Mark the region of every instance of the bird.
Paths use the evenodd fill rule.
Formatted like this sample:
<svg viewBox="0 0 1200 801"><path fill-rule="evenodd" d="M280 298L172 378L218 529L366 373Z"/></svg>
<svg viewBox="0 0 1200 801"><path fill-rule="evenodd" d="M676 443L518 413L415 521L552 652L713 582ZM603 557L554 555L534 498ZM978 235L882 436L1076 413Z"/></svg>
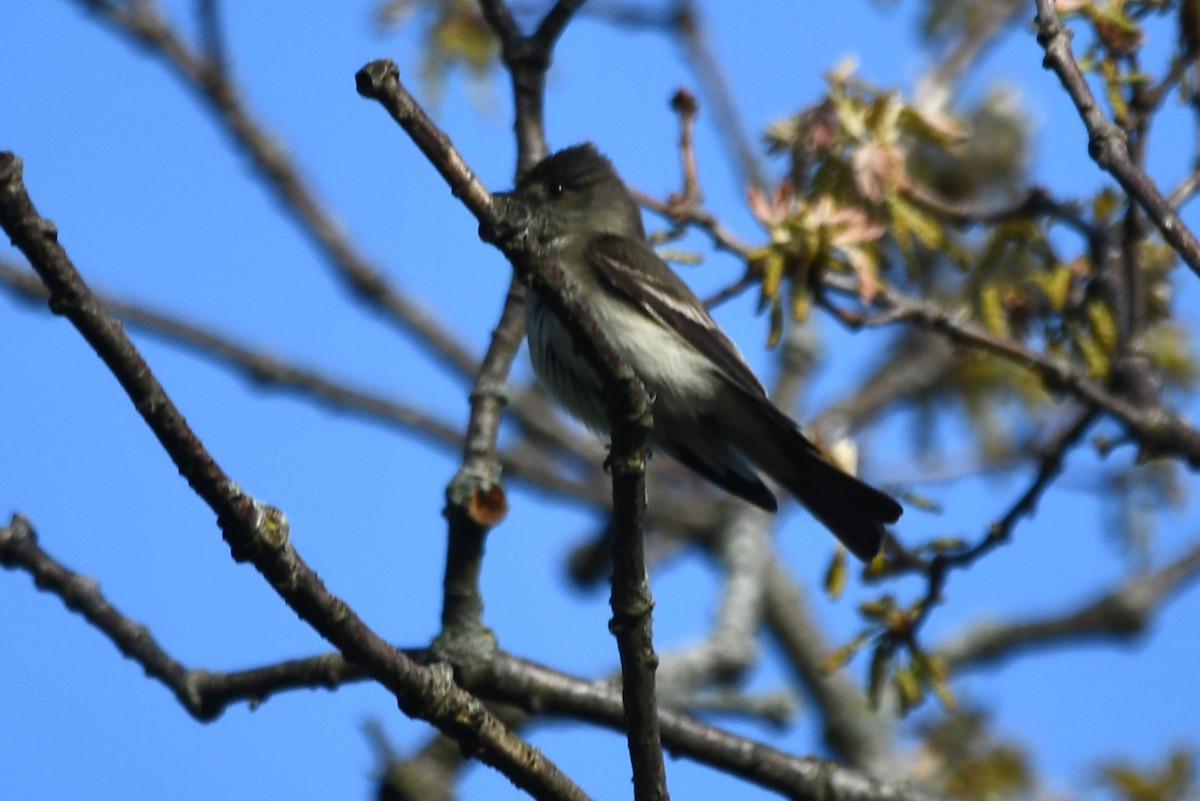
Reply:
<svg viewBox="0 0 1200 801"><path fill-rule="evenodd" d="M760 471L786 490L858 558L869 563L881 550L886 524L896 523L904 509L894 498L842 470L773 403L733 342L725 335L687 284L659 257L647 240L638 205L610 161L589 142L551 153L520 176L513 191L493 196L508 215L519 209L540 246L579 289L577 296L608 340L641 381L652 398L651 449L663 451L711 483L764 510L777 512L778 500L759 475ZM575 348L567 328L532 287L526 301L526 336L534 372L552 399L589 428L604 435L609 429L604 381Z"/></svg>

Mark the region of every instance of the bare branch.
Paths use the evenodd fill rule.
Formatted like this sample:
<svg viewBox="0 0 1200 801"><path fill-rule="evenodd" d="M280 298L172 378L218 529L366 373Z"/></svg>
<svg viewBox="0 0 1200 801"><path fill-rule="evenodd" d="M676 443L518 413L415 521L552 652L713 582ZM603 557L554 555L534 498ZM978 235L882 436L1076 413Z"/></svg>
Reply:
<svg viewBox="0 0 1200 801"><path fill-rule="evenodd" d="M275 694L299 688L333 687L366 678L363 671L349 664L340 654L332 653L302 660L294 660L252 670L224 673L186 668L164 651L146 627L125 616L103 596L96 581L66 569L41 548L29 520L15 514L8 526L0 529L0 564L10 569L19 569L29 574L39 589L57 595L70 610L78 613L116 645L123 655L137 662L148 676L158 680L170 689L183 707L198 720L205 722L216 720L232 702L247 701L258 704Z"/></svg>
<svg viewBox="0 0 1200 801"><path fill-rule="evenodd" d="M293 610L339 650L394 694L406 714L426 720L479 754L480 759L503 772L509 779L538 798L586 798L576 786L538 751L480 708L473 698L454 684L449 666L420 667L368 627L341 599L333 595L290 545L286 515L243 492L202 445L119 324L107 314L81 278L58 241L54 224L39 215L24 189L20 159L9 152L0 153L0 224L49 288L51 310L68 318L105 362L189 485L213 511L236 561L250 561Z"/></svg>
<svg viewBox="0 0 1200 801"><path fill-rule="evenodd" d="M449 524L447 555L443 585L442 629L433 647L453 664L485 660L495 645L495 639L482 621L483 601L479 586L486 535L507 513L507 501L500 478L496 448L503 407L507 401L507 377L522 340L524 328L524 290L514 273L502 312L470 395L470 412L463 448L463 462L446 489L447 504L444 512Z"/></svg>
<svg viewBox="0 0 1200 801"><path fill-rule="evenodd" d="M658 714L664 742L676 756L691 758L792 798L823 798L832 801L932 801L937 797L913 787L909 782L889 783L817 758L796 756L704 724L684 714L662 710ZM519 705L528 705L544 713L565 714L611 727L622 726L622 704L605 683L589 683L523 660L501 655L492 662L488 684L495 692L487 692L481 687L472 687L475 691Z"/></svg>
<svg viewBox="0 0 1200 801"><path fill-rule="evenodd" d="M974 546L939 552L927 560L908 552L893 540L891 544L893 551L884 570L876 576L894 575L914 570L925 573L927 580L927 588L923 598L917 605L918 613L905 623L905 630L896 632L899 638L910 641L944 597L944 587L951 571L968 567L1009 539L1017 523L1034 512L1038 502L1051 484L1062 472L1065 455L1079 443L1098 415L1094 408L1083 409L1042 451L1038 472L1028 488L1000 519L990 525L983 536Z"/></svg>
<svg viewBox="0 0 1200 801"><path fill-rule="evenodd" d="M1028 651L1069 646L1088 641L1120 642L1140 636L1171 595L1200 578L1200 546L1193 547L1158 570L1135 576L1114 589L1070 611L1008 623L979 623L937 650L953 672L977 669L1011 658Z"/></svg>
<svg viewBox="0 0 1200 801"><path fill-rule="evenodd" d="M335 652L228 674L186 669L162 651L142 626L124 616L107 602L94 581L70 572L39 548L29 522L18 515L5 527L0 527L0 564L29 573L43 589L61 598L72 609L82 614L125 653L170 687L187 710L207 721L216 717L231 703L244 700L256 703L278 692L320 686L333 687L364 678L364 671ZM889 785L829 762L794 756L705 724L679 712L657 712L665 741L675 752L793 797L825 797L838 801L935 801L933 797L904 784ZM625 725L621 696L608 681L585 681L498 650L485 670L475 672L466 680L472 692L537 712L541 716L569 716L620 730ZM424 661L425 650L397 650L397 658Z"/></svg>
<svg viewBox="0 0 1200 801"><path fill-rule="evenodd" d="M613 619L610 626L617 637L623 672L629 745L634 769L635 798L667 797L655 707L653 675L656 662L650 639L651 596L645 570L643 533L645 513L645 444L650 425L650 399L640 381L609 341L565 275L535 239L500 217L489 193L467 167L442 131L432 122L400 82L398 68L390 61L375 61L360 70L357 79L360 95L378 101L414 141L467 207L480 221L480 235L504 251L519 275L527 278L571 334L575 347L603 379L607 388L612 441L610 461L613 478L614 538Z"/></svg>
<svg viewBox="0 0 1200 801"><path fill-rule="evenodd" d="M442 629L433 645L435 651L463 671L487 660L497 644L482 620L483 601L479 586L486 533L506 515L507 501L500 479L496 449L503 408L507 403L507 378L524 333L525 287L517 273L513 275L500 318L472 388L462 464L447 488L446 516L449 523L447 557L443 584ZM534 37L522 37L506 4L501 0L481 0L482 13L502 43L502 52L511 74L517 107L518 163L527 165L545 152L542 112L545 74L554 43L569 20L577 3L561 0L550 10ZM441 148L441 153L454 153L448 142L438 142L439 131L426 124L420 128Z"/></svg>
<svg viewBox="0 0 1200 801"><path fill-rule="evenodd" d="M385 278L383 271L358 250L303 177L276 139L245 105L229 76L205 57L194 52L157 13L153 3L138 2L121 9L106 3L98 9L117 30L128 35L168 65L183 82L205 100L217 121L250 158L260 176L336 270L336 274L352 292L382 314L463 378L475 375L477 362L468 349L424 308ZM82 5L95 6L85 0L75 0Z"/></svg>
<svg viewBox="0 0 1200 801"><path fill-rule="evenodd" d="M522 35L507 4L502 0L479 0L484 18L500 40L503 61L510 73L514 96L515 122L518 150L518 173L522 172L544 157L547 151L544 130L544 101L545 75L550 65L554 46L583 0L559 0L550 8L533 34L529 36Z"/></svg>
<svg viewBox="0 0 1200 801"><path fill-rule="evenodd" d="M222 75L226 74L228 69L228 57L226 45L221 25L220 0L196 0L196 14L200 29L202 48L208 63L208 68Z"/></svg>
<svg viewBox="0 0 1200 801"><path fill-rule="evenodd" d="M1112 175L1124 189L1146 212L1164 238L1195 273L1200 276L1200 244L1176 212L1169 201L1163 197L1148 175L1130 159L1126 134L1103 114L1070 50L1071 31L1062 25L1057 15L1054 0L1036 0L1037 11L1038 39L1045 51L1044 65L1056 73L1077 109L1089 136L1089 153L1099 166Z"/></svg>
<svg viewBox="0 0 1200 801"><path fill-rule="evenodd" d="M762 621L762 575L773 556L769 538L773 519L766 513L748 504L731 499L722 504L723 519L715 525L713 534L703 543L717 561L722 574L720 603L712 631L699 643L664 656L659 676L665 703L683 709L682 699L693 696L715 679L727 684L734 682L753 666L757 656L756 637Z"/></svg>
<svg viewBox="0 0 1200 801"><path fill-rule="evenodd" d="M917 184L901 186L899 191L906 198L923 208L956 225L997 225L1012 220L1046 217L1065 224L1090 242L1100 237L1102 233L1084 218L1079 210L1070 204L1056 200L1048 191L1040 187L1030 187L1023 198L1011 206L993 209L975 209L948 203Z"/></svg>
<svg viewBox="0 0 1200 801"><path fill-rule="evenodd" d="M838 318L852 327L885 325L901 322L916 324L947 337L954 342L971 346L1034 372L1051 391L1068 393L1083 404L1096 407L1120 421L1141 446L1151 453L1183 457L1191 466L1200 466L1200 432L1173 411L1161 405L1135 405L1090 378L1068 361L1038 352L1015 340L996 335L985 328L969 321L965 313L945 309L935 302L919 300L886 286L878 291L874 302L883 310L877 315L860 315L838 309ZM843 276L826 274L823 286L851 296L858 292L855 282Z"/></svg>
<svg viewBox="0 0 1200 801"><path fill-rule="evenodd" d="M958 85L970 72L971 67L989 47L998 41L998 34L1022 16L1025 7L1024 0L998 0L973 7L968 23L963 26L962 35L935 63L927 73L918 79L916 91L919 105L939 109L950 99Z"/></svg>
<svg viewBox="0 0 1200 801"><path fill-rule="evenodd" d="M740 239L727 228L712 214L698 207L690 205L673 205L670 201L666 202L659 201L637 190L632 190L636 201L642 206L678 224L694 225L705 231L710 237L715 247L738 256L746 260L753 249L751 245Z"/></svg>
<svg viewBox="0 0 1200 801"><path fill-rule="evenodd" d="M96 293L97 300L108 312L128 325L189 349L199 355L240 372L257 385L295 392L338 411L355 414L417 436L439 446L459 449L463 448L464 436L451 423L426 411L307 367L279 359L203 327L135 303ZM542 454L518 447L499 455L500 463L508 474L539 489L592 505L608 503L605 497L594 490L592 481L572 479ZM33 274L0 261L0 285L23 299L43 301L48 297L45 287ZM577 459L586 459L592 452L581 447L569 452ZM575 444L564 436L550 439L554 447Z"/></svg>
<svg viewBox="0 0 1200 801"><path fill-rule="evenodd" d="M550 52L576 11L584 4L585 0L557 0L553 7L548 11L531 38L546 52Z"/></svg>
<svg viewBox="0 0 1200 801"><path fill-rule="evenodd" d="M742 186L752 186L765 191L766 181L756 148L752 146L742 124L733 93L707 39L700 14L693 0L671 0L672 29L682 45L688 60L703 88L703 94L710 100L715 111L717 127L736 169Z"/></svg>
<svg viewBox="0 0 1200 801"><path fill-rule="evenodd" d="M591 7L591 15L617 26L660 31L675 39L683 50L685 58L700 84L703 94L712 103L718 130L741 185L765 189L766 181L757 151L745 131L732 90L708 42L700 12L693 0L669 0L655 7L648 7L642 2L609 2Z"/></svg>

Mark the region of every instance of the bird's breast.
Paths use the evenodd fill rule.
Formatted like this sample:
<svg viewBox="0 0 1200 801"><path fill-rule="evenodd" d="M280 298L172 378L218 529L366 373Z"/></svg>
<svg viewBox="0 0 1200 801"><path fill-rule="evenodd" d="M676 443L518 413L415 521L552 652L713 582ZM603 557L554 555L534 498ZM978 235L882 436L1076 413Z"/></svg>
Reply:
<svg viewBox="0 0 1200 801"><path fill-rule="evenodd" d="M583 294L591 301L587 304L597 324L654 398L653 412L656 419L694 417L703 413L718 390L719 378L711 363L674 331L615 293L598 288ZM550 394L570 412L594 430L607 431L609 427L601 379L576 349L566 328L535 292L529 292L526 308L526 331L534 370Z"/></svg>

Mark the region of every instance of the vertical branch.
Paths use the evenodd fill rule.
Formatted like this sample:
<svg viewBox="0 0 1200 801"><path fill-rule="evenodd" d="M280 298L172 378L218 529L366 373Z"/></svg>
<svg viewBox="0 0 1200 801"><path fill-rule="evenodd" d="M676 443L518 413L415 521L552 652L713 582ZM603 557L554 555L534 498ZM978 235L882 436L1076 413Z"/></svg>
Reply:
<svg viewBox="0 0 1200 801"><path fill-rule="evenodd" d="M470 392L470 411L462 463L447 488L448 543L443 588L442 629L433 646L438 655L463 669L490 657L496 641L483 622L483 600L479 588L487 532L504 518L508 506L500 479L500 464L496 449L503 409L507 400L506 381L522 339L524 329L525 287L514 273L498 323ZM522 169L540 159L546 152L543 116L544 78L554 43L579 3L562 1L552 8L533 37L522 36L506 4L501 0L481 0L481 12L501 42L503 57L512 77L516 114L515 128L518 138L518 163ZM444 155L453 149L441 148Z"/></svg>
<svg viewBox="0 0 1200 801"><path fill-rule="evenodd" d="M501 0L479 0L482 14L500 41L502 59L511 76L515 111L514 130L517 138L518 154L517 174L521 173L545 156L547 152L544 124L545 75L551 63L554 46L583 0L559 0L547 13L532 35L524 36L518 28L506 3Z"/></svg>
<svg viewBox="0 0 1200 801"><path fill-rule="evenodd" d="M359 94L378 101L417 144L480 223L480 235L503 250L519 276L528 280L571 334L575 348L601 376L609 390L613 448L612 457L614 516L613 628L621 655L626 707L627 731L638 799L663 799L667 797L654 685L656 663L651 640L652 600L646 574L643 533L645 513L645 440L650 427L650 400L643 386L606 337L568 279L533 237L500 218L490 195L399 81L399 71L392 62L378 61L367 65L356 75Z"/></svg>
<svg viewBox="0 0 1200 801"><path fill-rule="evenodd" d="M628 745L633 770L634 798L638 801L664 800L668 797L656 698L655 677L658 661L653 645L652 628L653 599L648 580L644 550L646 438L650 428L650 402L639 380L631 374L620 383L621 392L613 392L609 411L612 433L611 469L613 482L613 574L610 604L613 614L609 628L616 637L622 673L623 703Z"/></svg>
<svg viewBox="0 0 1200 801"><path fill-rule="evenodd" d="M503 310L470 395L470 411L461 466L447 488L445 515L448 521L447 557L443 585L442 631L435 642L435 649L455 664L489 658L495 645L494 638L482 622L483 602L479 587L486 533L503 518L508 505L500 479L500 465L496 445L506 397L506 380L521 342L524 328L524 288L514 274Z"/></svg>
<svg viewBox="0 0 1200 801"><path fill-rule="evenodd" d="M676 0L674 8L674 25L689 61L699 80L704 94L712 102L719 132L725 143L725 147L733 157L743 184L765 191L767 183L755 149L744 132L733 95L705 37L703 27L693 0Z"/></svg>
<svg viewBox="0 0 1200 801"><path fill-rule="evenodd" d="M196 14L200 32L201 44L207 63L208 69L222 75L227 72L228 60L227 50L221 25L220 0L196 0Z"/></svg>
<svg viewBox="0 0 1200 801"><path fill-rule="evenodd" d="M695 97L687 89L679 88L671 99L671 107L678 117L680 128L678 146L681 160L682 182L681 195L669 199L672 205L678 204L690 207L699 206L704 199L699 185L698 168L695 155L694 142L695 122L699 112L699 105Z"/></svg>

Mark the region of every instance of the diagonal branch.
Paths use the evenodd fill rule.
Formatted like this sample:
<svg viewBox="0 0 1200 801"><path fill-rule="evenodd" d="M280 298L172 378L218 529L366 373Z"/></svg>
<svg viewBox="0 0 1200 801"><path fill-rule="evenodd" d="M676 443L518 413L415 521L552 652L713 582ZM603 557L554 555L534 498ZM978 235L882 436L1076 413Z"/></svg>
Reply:
<svg viewBox="0 0 1200 801"><path fill-rule="evenodd" d="M890 287L882 286L874 300L882 312L868 316L837 310L838 318L852 327L879 326L900 322L915 324L946 337L957 344L968 345L1029 370L1039 376L1049 390L1068 393L1086 406L1093 406L1118 420L1148 453L1180 456L1193 466L1200 466L1200 432L1177 413L1160 404L1135 405L1091 378L1066 360L1041 353L1016 340L994 334L982 326L970 321L965 313L945 308L937 303L912 297ZM824 278L824 287L855 296L858 290L855 282L843 276L827 274Z"/></svg>
<svg viewBox="0 0 1200 801"><path fill-rule="evenodd" d="M923 600L917 604L918 613L907 622L903 636L908 639L924 624L932 610L944 598L944 588L951 570L968 568L985 555L1009 540L1018 522L1034 513L1038 502L1063 469L1065 456L1079 443L1099 415L1094 408L1085 408L1042 449L1037 473L1025 492L1013 503L1001 518L988 526L984 535L975 545L951 551L942 551L927 559L914 555L893 542L894 554L887 566L877 577L915 570L924 573L927 579L927 587Z"/></svg>
<svg viewBox="0 0 1200 801"><path fill-rule="evenodd" d="M135 303L96 293L96 297L105 310L132 328L140 329L239 372L254 384L298 393L338 411L348 413L410 433L442 447L462 448L464 439L460 431L448 421L429 412L307 367L276 358L209 329ZM596 492L588 480L569 478L551 461L527 448L517 447L498 456L506 473L537 488L590 505L607 503L602 494ZM0 287L25 300L45 301L48 297L45 287L33 274L0 261ZM581 448L569 452L582 460L591 453ZM572 440L557 438L554 443L572 444Z"/></svg>
<svg viewBox="0 0 1200 801"><path fill-rule="evenodd" d="M1194 546L1158 570L1133 577L1114 589L1066 613L1007 623L984 623L974 627L940 647L937 652L952 672L982 668L1031 650L1074 645L1086 641L1122 641L1135 638L1143 633L1171 595L1200 578L1200 546Z"/></svg>
<svg viewBox="0 0 1200 801"><path fill-rule="evenodd" d="M394 323L461 376L473 376L478 368L470 351L420 305L386 279L382 270L368 259L346 235L272 133L247 108L230 76L222 68L222 64L192 50L157 12L154 3L136 2L124 6L75 0L101 13L116 30L129 36L170 67L184 83L206 101L216 120L254 164L258 174L329 262L336 268L336 275L359 297Z"/></svg>
<svg viewBox="0 0 1200 801"><path fill-rule="evenodd" d="M1196 274L1200 276L1200 243L1184 223L1167 198L1162 195L1148 175L1138 167L1130 157L1126 135L1123 130L1104 115L1070 49L1071 31L1063 26L1057 15L1054 0L1036 0L1038 33L1037 38L1045 52L1044 66L1055 72L1074 104L1086 128L1089 139L1089 153L1101 168L1110 173L1133 199L1144 209L1163 237Z"/></svg>
<svg viewBox="0 0 1200 801"><path fill-rule="evenodd" d="M675 755L696 760L791 798L833 801L935 801L937 797L913 786L910 782L889 783L817 758L799 757L705 724L685 714L661 710L658 715L664 742ZM612 727L622 725L621 703L604 682L585 682L539 665L507 656L493 661L488 679L489 692L478 686L472 689L491 698L533 708L547 714L562 714Z"/></svg>
<svg viewBox="0 0 1200 801"><path fill-rule="evenodd" d="M557 0L553 7L549 10L531 37L537 45L549 54L577 10L584 4L585 0Z"/></svg>
<svg viewBox="0 0 1200 801"><path fill-rule="evenodd" d="M337 652L301 660L293 660L252 670L224 673L186 668L163 649L145 626L127 617L106 599L93 579L68 570L42 549L30 522L22 515L14 515L8 526L0 528L0 565L28 573L39 589L54 594L71 610L78 613L116 645L123 655L137 662L148 676L158 680L171 689L179 703L196 719L205 722L216 720L232 702L248 700L258 703L272 695L294 689L321 686L333 688L347 682L365 678L363 672L349 663Z"/></svg>
<svg viewBox="0 0 1200 801"><path fill-rule="evenodd" d="M119 324L108 315L82 279L58 241L54 223L41 217L24 189L20 159L8 152L0 153L0 224L49 288L51 310L67 317L110 369L185 480L214 512L235 560L250 561L294 611L335 647L393 693L405 714L429 721L536 797L582 799L586 797L552 762L479 706L476 700L454 683L448 667L422 668L369 628L344 602L333 594L291 546L286 515L243 492L203 446Z"/></svg>

